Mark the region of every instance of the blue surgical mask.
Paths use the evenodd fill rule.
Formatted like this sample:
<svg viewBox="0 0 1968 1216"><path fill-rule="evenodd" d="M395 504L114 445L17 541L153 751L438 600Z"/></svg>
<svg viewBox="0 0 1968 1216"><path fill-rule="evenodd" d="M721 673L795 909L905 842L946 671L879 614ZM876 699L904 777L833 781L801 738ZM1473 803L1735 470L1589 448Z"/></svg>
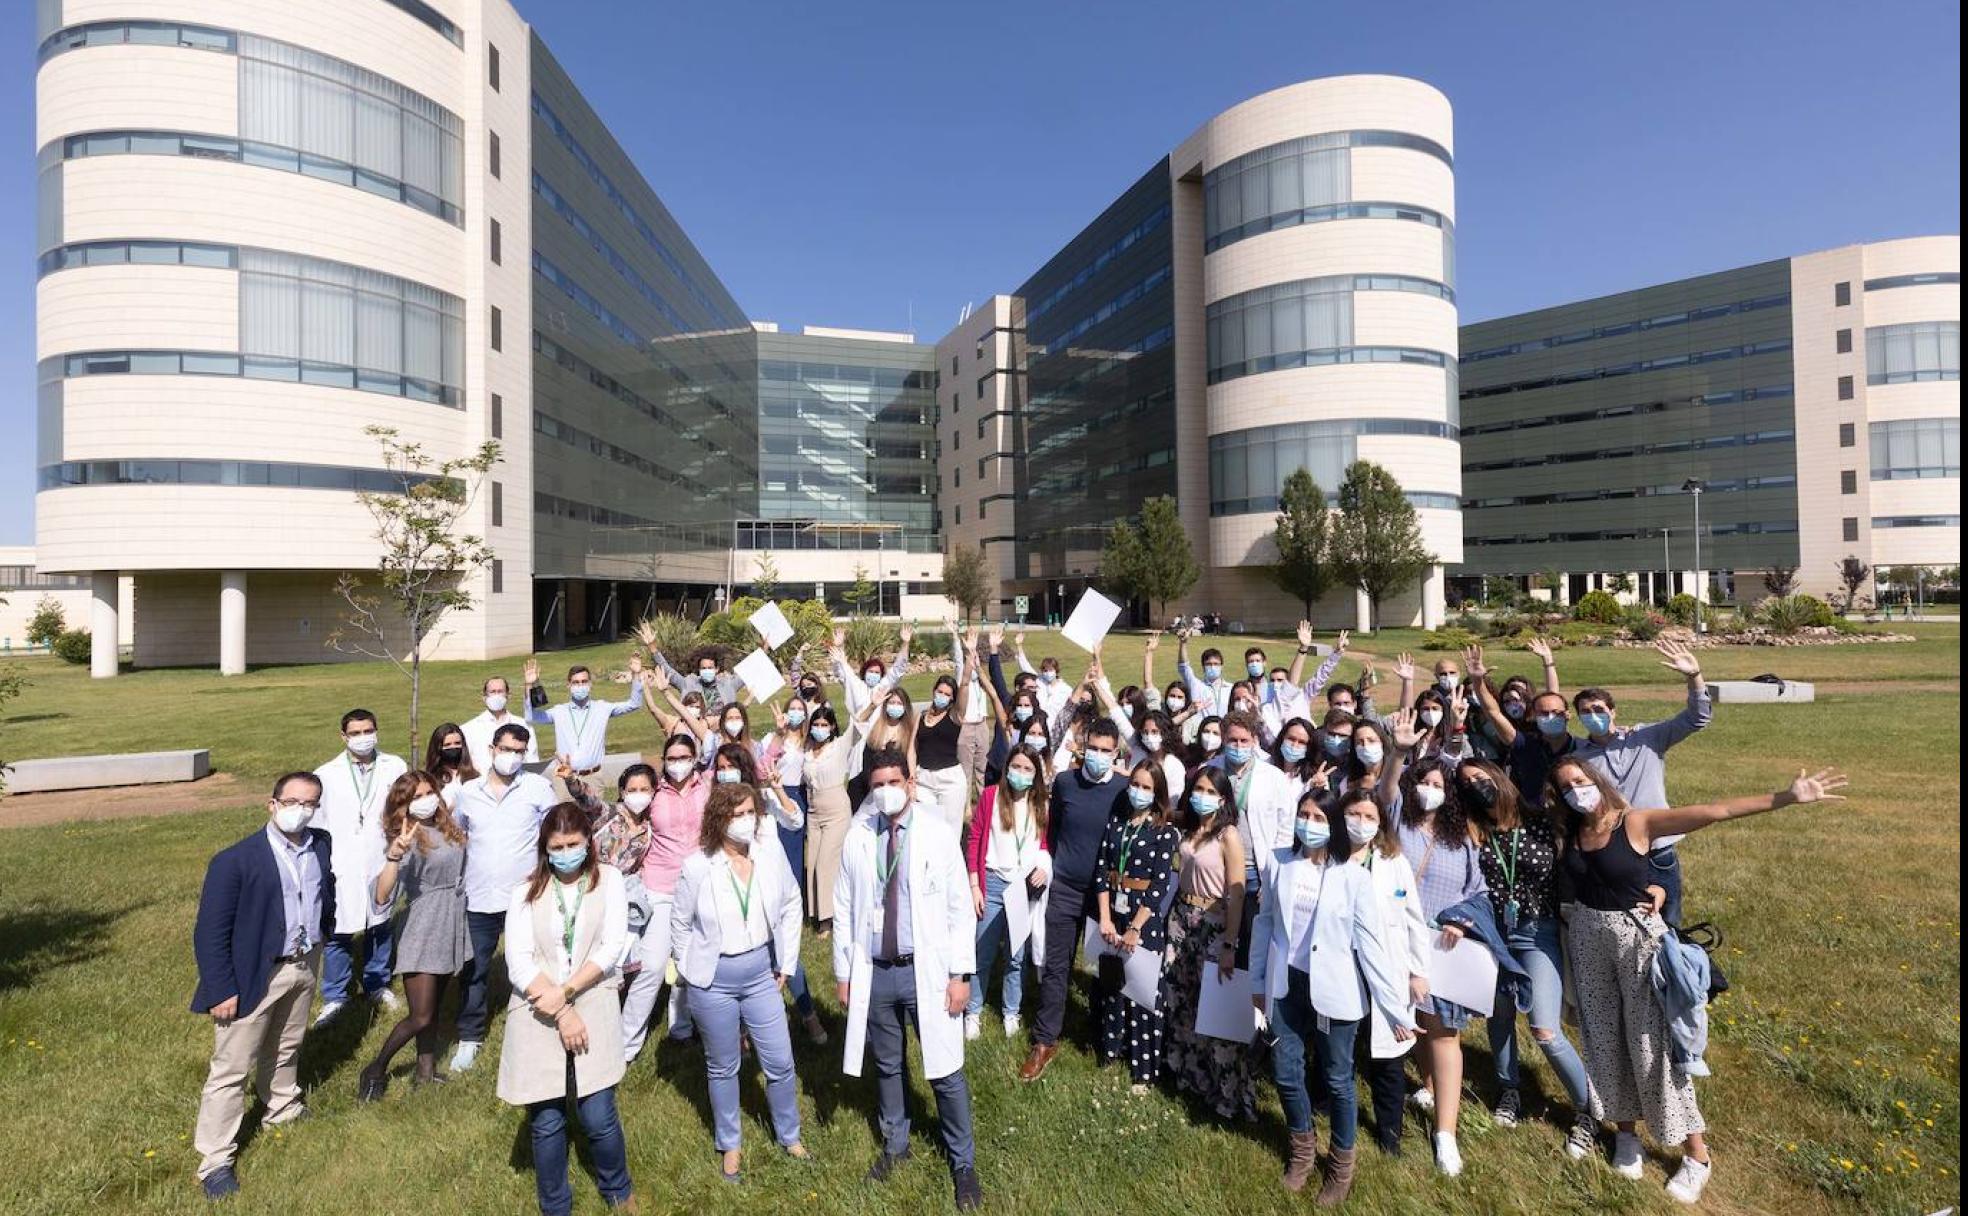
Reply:
<svg viewBox="0 0 1968 1216"><path fill-rule="evenodd" d="M1039 678L1042 683L1049 685L1055 682L1058 674L1054 671L1046 670L1039 673Z"/></svg>
<svg viewBox="0 0 1968 1216"><path fill-rule="evenodd" d="M1203 669L1206 679L1213 682L1220 679L1222 672L1222 668L1220 664L1213 663L1204 665Z"/></svg>
<svg viewBox="0 0 1968 1216"><path fill-rule="evenodd" d="M707 687L716 683L717 673L715 669L700 669L698 673L698 677L701 683Z"/></svg>
<svg viewBox="0 0 1968 1216"><path fill-rule="evenodd" d="M1251 760L1253 748L1249 745L1232 743L1225 746L1224 753L1231 764L1240 766Z"/></svg>
<svg viewBox="0 0 1968 1216"><path fill-rule="evenodd" d="M1299 842L1308 849L1318 849L1326 846L1330 838L1330 829L1328 824L1308 819L1297 819L1295 826L1295 834Z"/></svg>
<svg viewBox="0 0 1968 1216"><path fill-rule="evenodd" d="M883 672L876 670L870 670L864 674L864 680L867 686L871 688L877 687L881 682L883 678Z"/></svg>
<svg viewBox="0 0 1968 1216"><path fill-rule="evenodd" d="M1369 767L1379 764L1384 755L1384 749L1377 744L1356 745L1355 754L1360 763Z"/></svg>
<svg viewBox="0 0 1968 1216"><path fill-rule="evenodd" d="M1564 735L1567 730L1567 723L1564 714L1539 714L1536 718L1536 724L1539 731L1546 736L1554 738Z"/></svg>
<svg viewBox="0 0 1968 1216"><path fill-rule="evenodd" d="M1026 705L1020 705L1014 708L1014 717L1016 721L1022 723L1030 720L1033 712L1030 706Z"/></svg>
<svg viewBox="0 0 1968 1216"><path fill-rule="evenodd" d="M1260 661L1252 661L1247 663L1246 667L1247 673L1252 679L1259 679L1263 677L1264 673L1264 664Z"/></svg>
<svg viewBox="0 0 1968 1216"><path fill-rule="evenodd" d="M569 686L570 695L574 701L578 703L587 701L591 694L591 684L575 684Z"/></svg>
<svg viewBox="0 0 1968 1216"><path fill-rule="evenodd" d="M898 703L890 703L885 706L884 711L888 719L892 721L901 719L906 711L904 706Z"/></svg>
<svg viewBox="0 0 1968 1216"><path fill-rule="evenodd" d="M580 869L587 859L588 847L585 843L580 845L558 850L553 850L548 853L549 864L559 874L570 874Z"/></svg>
<svg viewBox="0 0 1968 1216"><path fill-rule="evenodd" d="M1191 794L1189 800L1191 808L1200 816L1207 818L1217 813L1221 808L1223 800L1219 795L1198 791Z"/></svg>
<svg viewBox="0 0 1968 1216"><path fill-rule="evenodd" d="M1047 751L1050 746L1049 740L1041 735L1035 734L1026 738L1026 745L1043 754Z"/></svg>
<svg viewBox="0 0 1968 1216"><path fill-rule="evenodd" d="M1032 787L1034 780L1034 775L1018 770L1007 770L1005 779L1010 788L1015 792L1025 792Z"/></svg>
<svg viewBox="0 0 1968 1216"><path fill-rule="evenodd" d="M741 773L735 769L720 769L715 774L715 781L719 784L735 784L741 780Z"/></svg>
<svg viewBox="0 0 1968 1216"><path fill-rule="evenodd" d="M1349 745L1349 737L1329 734L1321 737L1320 742L1322 750L1326 755L1336 758L1344 754Z"/></svg>
<svg viewBox="0 0 1968 1216"><path fill-rule="evenodd" d="M801 726L806 720L805 710L794 709L788 711L785 716L787 725L793 727Z"/></svg>
<svg viewBox="0 0 1968 1216"><path fill-rule="evenodd" d="M1129 803L1133 809L1139 811L1148 809L1154 803L1154 795L1152 790L1148 790L1135 786L1130 786L1128 790Z"/></svg>
<svg viewBox="0 0 1968 1216"><path fill-rule="evenodd" d="M1089 751L1082 756L1082 771L1091 779L1100 780L1108 774L1111 768L1112 758L1106 754Z"/></svg>
<svg viewBox="0 0 1968 1216"><path fill-rule="evenodd" d="M1610 713L1600 712L1587 712L1581 714L1580 722L1590 735L1604 735L1609 733L1612 721Z"/></svg>
<svg viewBox="0 0 1968 1216"><path fill-rule="evenodd" d="M825 723L816 723L809 728L809 736L816 742L825 742L829 740L833 733L832 727Z"/></svg>
<svg viewBox="0 0 1968 1216"><path fill-rule="evenodd" d="M951 696L945 692L937 691L932 695L932 703L934 708L941 710L948 708L951 701Z"/></svg>
<svg viewBox="0 0 1968 1216"><path fill-rule="evenodd" d="M1289 741L1285 741L1280 744L1281 757L1288 763L1295 764L1302 762L1306 755L1306 747Z"/></svg>
<svg viewBox="0 0 1968 1216"><path fill-rule="evenodd" d="M1526 706L1521 700L1504 700L1502 707L1505 716L1512 721L1522 720L1526 712Z"/></svg>

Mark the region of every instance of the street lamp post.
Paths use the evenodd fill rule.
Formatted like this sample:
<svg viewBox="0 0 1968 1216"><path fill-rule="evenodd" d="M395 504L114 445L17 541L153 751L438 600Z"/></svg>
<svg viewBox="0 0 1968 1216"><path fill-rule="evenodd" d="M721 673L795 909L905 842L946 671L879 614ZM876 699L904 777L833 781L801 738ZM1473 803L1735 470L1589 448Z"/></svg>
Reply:
<svg viewBox="0 0 1968 1216"><path fill-rule="evenodd" d="M1671 556L1669 544L1670 538L1670 529L1663 527L1661 531L1663 544L1663 577L1666 582L1665 586L1660 589L1665 593L1660 597L1663 605L1671 598L1672 577Z"/></svg>
<svg viewBox="0 0 1968 1216"><path fill-rule="evenodd" d="M1693 554L1696 585L1694 600L1695 631L1698 635L1706 630L1702 614L1702 598L1706 583L1701 565L1700 550L1700 497L1706 485L1701 479L1690 477L1684 483L1682 489L1693 496Z"/></svg>

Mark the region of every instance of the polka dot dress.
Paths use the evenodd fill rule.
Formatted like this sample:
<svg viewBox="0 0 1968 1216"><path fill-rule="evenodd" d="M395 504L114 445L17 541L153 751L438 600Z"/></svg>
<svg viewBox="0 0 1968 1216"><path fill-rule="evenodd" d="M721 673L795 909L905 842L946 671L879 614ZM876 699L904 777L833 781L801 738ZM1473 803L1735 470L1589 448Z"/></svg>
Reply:
<svg viewBox="0 0 1968 1216"><path fill-rule="evenodd" d="M1140 931L1139 950L1162 954L1167 944L1165 908L1175 881L1180 834L1175 828L1146 821L1110 823L1103 837L1096 869L1095 895L1105 890L1112 906L1124 896L1128 907L1109 916L1118 932L1125 934L1139 907L1147 907L1152 912ZM1133 1082L1151 1085L1159 1072L1162 1057L1164 1017L1159 1010L1143 1009L1122 992L1122 969L1118 959L1102 959L1096 991L1096 1012L1100 1029L1099 1056L1104 1062L1126 1058Z"/></svg>

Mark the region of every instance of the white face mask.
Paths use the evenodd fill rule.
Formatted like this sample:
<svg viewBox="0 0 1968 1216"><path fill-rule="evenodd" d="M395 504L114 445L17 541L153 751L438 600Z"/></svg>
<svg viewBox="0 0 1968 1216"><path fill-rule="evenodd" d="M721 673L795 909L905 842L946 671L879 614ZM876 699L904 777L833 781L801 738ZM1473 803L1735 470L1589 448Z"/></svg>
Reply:
<svg viewBox="0 0 1968 1216"><path fill-rule="evenodd" d="M1162 736L1158 733L1140 735L1140 741L1144 750L1151 752L1158 751L1162 745Z"/></svg>
<svg viewBox="0 0 1968 1216"><path fill-rule="evenodd" d="M1199 741L1204 749L1213 751L1219 748L1221 743L1221 735L1215 732L1204 732L1199 735Z"/></svg>
<svg viewBox="0 0 1968 1216"><path fill-rule="evenodd" d="M1443 691L1452 693L1458 688L1461 678L1459 673L1448 672L1437 674L1437 684Z"/></svg>
<svg viewBox="0 0 1968 1216"><path fill-rule="evenodd" d="M410 816L418 820L428 820L434 817L439 805L439 797L434 794L428 794L413 799L407 809Z"/></svg>
<svg viewBox="0 0 1968 1216"><path fill-rule="evenodd" d="M285 834L292 835L300 833L310 822L314 813L310 808L299 806L291 807L281 806L274 811L273 819L276 827Z"/></svg>
<svg viewBox="0 0 1968 1216"><path fill-rule="evenodd" d="M500 714L504 712L509 701L505 694L487 694L484 698L484 703L488 711L494 714Z"/></svg>
<svg viewBox="0 0 1968 1216"><path fill-rule="evenodd" d="M624 794L622 800L624 806L632 812L639 815L645 813L653 801L653 793L646 791L632 791Z"/></svg>
<svg viewBox="0 0 1968 1216"><path fill-rule="evenodd" d="M506 751L495 753L493 760L493 766L496 773L504 777L512 777L519 773L524 763L524 757L521 753Z"/></svg>
<svg viewBox="0 0 1968 1216"><path fill-rule="evenodd" d="M687 780L695 767L694 763L686 760L682 761L672 760L665 763L665 772L675 784L681 785Z"/></svg>
<svg viewBox="0 0 1968 1216"><path fill-rule="evenodd" d="M1415 790L1417 802L1423 811L1432 812L1440 808L1445 801L1446 791L1441 787L1430 785L1418 785Z"/></svg>
<svg viewBox="0 0 1968 1216"><path fill-rule="evenodd" d="M728 822L725 831L726 838L734 844L749 846L755 839L757 828L757 818L748 814L735 817Z"/></svg>
<svg viewBox="0 0 1968 1216"><path fill-rule="evenodd" d="M745 728L745 722L741 720L727 720L724 725L724 729L727 734L735 738L741 734Z"/></svg>
<svg viewBox="0 0 1968 1216"><path fill-rule="evenodd" d="M1372 842L1378 834L1378 824L1348 817L1346 821L1347 832L1350 840L1355 846L1364 846Z"/></svg>
<svg viewBox="0 0 1968 1216"><path fill-rule="evenodd" d="M1439 726L1443 716L1442 711L1434 709L1422 710L1419 716L1421 723L1426 727L1431 729Z"/></svg>
<svg viewBox="0 0 1968 1216"><path fill-rule="evenodd" d="M371 755L376 751L377 737L375 731L370 731L346 737L346 745L352 754L359 757L366 757Z"/></svg>
<svg viewBox="0 0 1968 1216"><path fill-rule="evenodd" d="M1597 809L1602 801L1602 795L1597 786L1591 785L1568 787L1564 796L1573 809L1583 814Z"/></svg>
<svg viewBox="0 0 1968 1216"><path fill-rule="evenodd" d="M879 787L875 792L876 804L881 813L891 818L901 815L907 807L907 792L904 786L898 784Z"/></svg>

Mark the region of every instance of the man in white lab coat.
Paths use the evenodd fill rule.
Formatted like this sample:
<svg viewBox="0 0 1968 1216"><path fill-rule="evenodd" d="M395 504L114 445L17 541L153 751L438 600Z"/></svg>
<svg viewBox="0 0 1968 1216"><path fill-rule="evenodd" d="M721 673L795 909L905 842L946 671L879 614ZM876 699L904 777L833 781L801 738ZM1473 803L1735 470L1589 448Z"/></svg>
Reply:
<svg viewBox="0 0 1968 1216"><path fill-rule="evenodd" d="M969 1093L964 1073L963 1016L975 967L976 916L958 838L930 803L919 801L906 757L891 748L870 753L866 765L871 793L847 835L836 886L833 955L840 1000L848 1008L844 1068L849 1075L861 1076L864 1054L871 1049L877 1078L882 1151L867 1177L882 1182L910 1155L904 1079L906 1026L916 1023L926 1074L936 1098L939 1129L952 1173L958 1210L971 1210L983 1202L977 1175Z"/></svg>
<svg viewBox="0 0 1968 1216"><path fill-rule="evenodd" d="M392 1011L397 1003L390 989L393 955L393 933L389 910L378 910L369 887L382 865L386 844L381 819L391 785L407 771L406 763L398 756L378 752L378 722L371 710L351 709L341 718L342 752L314 771L322 786L319 816L314 824L330 833L332 867L336 883L335 922L324 946L321 987L323 1004L313 1023L318 1027L335 1018L355 994L354 954L360 940L363 957L361 992Z"/></svg>
<svg viewBox="0 0 1968 1216"><path fill-rule="evenodd" d="M492 771L493 737L500 727L508 724L525 726L523 717L509 711L509 683L504 676L491 676L482 684L483 711L461 725L472 766L481 776ZM525 761L530 764L539 762L537 737L529 730Z"/></svg>

